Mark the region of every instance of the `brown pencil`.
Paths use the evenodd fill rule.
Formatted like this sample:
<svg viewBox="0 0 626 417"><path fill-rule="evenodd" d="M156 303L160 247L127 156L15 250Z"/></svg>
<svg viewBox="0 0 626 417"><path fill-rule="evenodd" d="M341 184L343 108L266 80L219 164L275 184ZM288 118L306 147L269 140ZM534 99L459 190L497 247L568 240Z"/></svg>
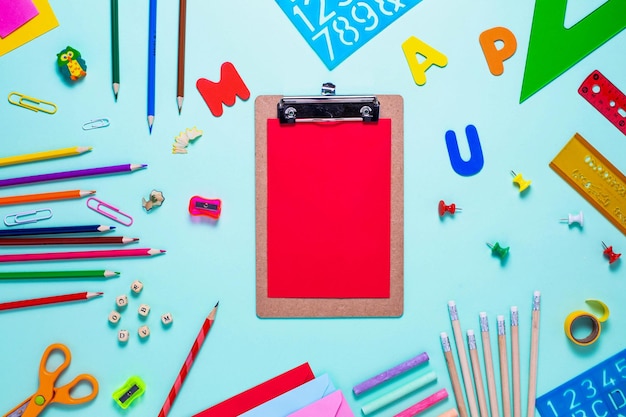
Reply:
<svg viewBox="0 0 626 417"><path fill-rule="evenodd" d="M511 359L513 398L513 417L521 417L521 397L520 364L519 337L519 325L518 310L516 306L512 306L510 310L511 315L510 319L511 337Z"/></svg>
<svg viewBox="0 0 626 417"><path fill-rule="evenodd" d="M180 0L179 5L179 20L178 43L178 68L177 91L177 100L179 115L181 112L184 98L185 58L185 46L186 24L186 0Z"/></svg>
<svg viewBox="0 0 626 417"><path fill-rule="evenodd" d="M491 417L499 417L499 410L494 370L493 360L489 330L488 320L486 312L481 312L479 315L482 339L483 353L487 379L487 383L491 413Z"/></svg>
<svg viewBox="0 0 626 417"><path fill-rule="evenodd" d="M475 335L473 330L469 329L466 333L469 353L476 391L480 415L485 417L489 415L483 380L481 372L479 359L477 351L477 345Z"/></svg>
<svg viewBox="0 0 626 417"><path fill-rule="evenodd" d="M540 292L535 290L533 297L531 330L530 364L529 375L528 402L527 409L527 417L533 417L535 411L536 389L537 377L538 355L539 332L540 310Z"/></svg>
<svg viewBox="0 0 626 417"><path fill-rule="evenodd" d="M447 333L443 332L440 334L442 346L444 353L445 360L451 381L452 387L460 417L468 417L467 409L465 403L462 389L451 348L450 341Z"/></svg>
<svg viewBox="0 0 626 417"><path fill-rule="evenodd" d="M0 246L26 246L49 245L72 245L95 244L117 244L122 245L138 241L140 239L120 236L95 236L91 237L61 237L39 238L0 238Z"/></svg>
<svg viewBox="0 0 626 417"><path fill-rule="evenodd" d="M511 406L510 391L509 378L507 354L506 336L504 316L498 314L497 319L497 328L500 365L501 387L501 391L503 411L503 417L511 417Z"/></svg>

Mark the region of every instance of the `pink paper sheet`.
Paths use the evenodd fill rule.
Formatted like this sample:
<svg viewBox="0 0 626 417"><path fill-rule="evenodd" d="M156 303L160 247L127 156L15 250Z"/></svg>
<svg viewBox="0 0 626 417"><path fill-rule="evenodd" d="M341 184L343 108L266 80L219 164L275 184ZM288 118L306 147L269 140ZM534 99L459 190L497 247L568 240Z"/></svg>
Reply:
<svg viewBox="0 0 626 417"><path fill-rule="evenodd" d="M38 10L31 0L0 0L0 38L5 38L34 17L38 15Z"/></svg>

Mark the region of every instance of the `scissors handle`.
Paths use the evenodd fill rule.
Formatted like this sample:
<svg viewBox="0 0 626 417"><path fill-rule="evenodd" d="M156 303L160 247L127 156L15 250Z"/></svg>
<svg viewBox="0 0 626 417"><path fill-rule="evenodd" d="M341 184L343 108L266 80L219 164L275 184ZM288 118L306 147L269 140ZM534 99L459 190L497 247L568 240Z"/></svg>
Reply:
<svg viewBox="0 0 626 417"><path fill-rule="evenodd" d="M53 402L71 405L75 405L88 402L94 399L98 393L98 382L91 374L80 374L69 383L61 387L56 388L56 392L54 397ZM77 397L72 396L71 392L77 385L83 383L87 383L91 385L91 392L85 396Z"/></svg>
<svg viewBox="0 0 626 417"><path fill-rule="evenodd" d="M95 398L98 392L98 385L97 381L92 375L86 374L82 374L73 379L71 382L61 387L56 387L55 384L61 373L70 365L71 359L71 352L64 344L56 343L49 346L45 351L42 357L39 370L40 388L37 393L43 395L46 401L67 404L79 404L87 402ZM65 360L55 369L51 371L47 369L47 362L54 351L61 351ZM73 397L70 392L79 384L84 382L89 383L92 388L91 393L81 397Z"/></svg>

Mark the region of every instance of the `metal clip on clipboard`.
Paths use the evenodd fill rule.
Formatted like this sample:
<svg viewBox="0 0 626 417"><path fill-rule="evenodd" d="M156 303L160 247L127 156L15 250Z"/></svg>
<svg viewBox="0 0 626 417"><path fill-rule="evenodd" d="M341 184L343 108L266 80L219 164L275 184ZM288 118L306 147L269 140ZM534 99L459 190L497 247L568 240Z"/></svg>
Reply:
<svg viewBox="0 0 626 417"><path fill-rule="evenodd" d="M334 85L327 83L322 86L322 96L304 96L284 97L277 103L277 117L281 124L291 124L297 122L352 121L359 120L365 122L377 122L379 118L380 104L378 99L374 96L335 96L334 91Z"/></svg>

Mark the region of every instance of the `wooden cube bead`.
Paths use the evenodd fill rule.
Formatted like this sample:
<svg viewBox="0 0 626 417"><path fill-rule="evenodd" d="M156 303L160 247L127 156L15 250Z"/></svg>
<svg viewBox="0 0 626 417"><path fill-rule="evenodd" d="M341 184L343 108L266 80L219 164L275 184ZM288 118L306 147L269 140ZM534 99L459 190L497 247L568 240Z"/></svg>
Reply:
<svg viewBox="0 0 626 417"><path fill-rule="evenodd" d="M143 288L143 284L141 281L137 280L135 280L131 285L131 289L135 294L139 294L142 290Z"/></svg>
<svg viewBox="0 0 626 417"><path fill-rule="evenodd" d="M138 314L144 317L147 317L150 311L150 306L146 304L141 304L139 308L138 309Z"/></svg>
<svg viewBox="0 0 626 417"><path fill-rule="evenodd" d="M120 330L118 333L118 340L121 342L127 342L129 339L129 331L127 330Z"/></svg>
<svg viewBox="0 0 626 417"><path fill-rule="evenodd" d="M143 325L145 326L141 326L138 330L138 333L141 339L148 337L150 334L150 330L148 326L147 325Z"/></svg>
<svg viewBox="0 0 626 417"><path fill-rule="evenodd" d="M115 300L115 301L118 308L123 308L127 306L128 304L128 298L125 294L117 296Z"/></svg>
<svg viewBox="0 0 626 417"><path fill-rule="evenodd" d="M171 314L172 313L166 313L161 316L161 320L163 324L163 325L167 326L171 324L173 322L173 318Z"/></svg>
<svg viewBox="0 0 626 417"><path fill-rule="evenodd" d="M121 315L116 311L111 311L108 318L109 322L113 324L117 324L120 320L121 319Z"/></svg>

